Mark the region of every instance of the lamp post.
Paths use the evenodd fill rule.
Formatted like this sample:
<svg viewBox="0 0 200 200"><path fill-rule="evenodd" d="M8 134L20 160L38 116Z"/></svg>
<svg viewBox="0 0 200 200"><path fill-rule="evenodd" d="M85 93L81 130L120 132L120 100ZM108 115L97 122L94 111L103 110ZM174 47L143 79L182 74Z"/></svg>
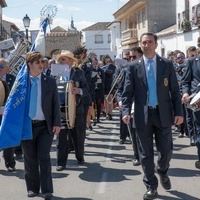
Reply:
<svg viewBox="0 0 200 200"><path fill-rule="evenodd" d="M30 19L28 15L27 16L27 13L23 19L23 23L26 30L26 38L28 41L28 27L29 29L31 19Z"/></svg>
<svg viewBox="0 0 200 200"><path fill-rule="evenodd" d="M154 32L156 35L157 31L157 22L154 22Z"/></svg>

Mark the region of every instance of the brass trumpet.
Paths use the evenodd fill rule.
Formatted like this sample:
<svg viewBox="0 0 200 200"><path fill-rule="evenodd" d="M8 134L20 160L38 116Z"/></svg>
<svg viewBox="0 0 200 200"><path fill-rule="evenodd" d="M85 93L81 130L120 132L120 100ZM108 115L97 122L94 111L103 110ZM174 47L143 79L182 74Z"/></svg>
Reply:
<svg viewBox="0 0 200 200"><path fill-rule="evenodd" d="M118 84L122 77L122 71L124 70L121 70L121 71L118 75L114 80L111 88L107 96L106 97L107 102L110 104L112 103L116 96L118 91L118 89L116 89L115 93L113 95L112 99L109 100L109 96L113 93L116 86Z"/></svg>

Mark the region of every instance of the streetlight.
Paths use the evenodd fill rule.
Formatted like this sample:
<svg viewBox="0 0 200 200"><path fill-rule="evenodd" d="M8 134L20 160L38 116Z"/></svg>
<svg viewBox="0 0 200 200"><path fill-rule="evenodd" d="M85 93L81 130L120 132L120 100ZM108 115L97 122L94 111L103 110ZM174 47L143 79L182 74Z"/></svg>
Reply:
<svg viewBox="0 0 200 200"><path fill-rule="evenodd" d="M30 19L28 15L27 16L27 13L23 19L23 23L26 30L26 38L28 41L28 27L29 29L31 19Z"/></svg>
<svg viewBox="0 0 200 200"><path fill-rule="evenodd" d="M157 22L154 22L154 32L156 35L157 31Z"/></svg>

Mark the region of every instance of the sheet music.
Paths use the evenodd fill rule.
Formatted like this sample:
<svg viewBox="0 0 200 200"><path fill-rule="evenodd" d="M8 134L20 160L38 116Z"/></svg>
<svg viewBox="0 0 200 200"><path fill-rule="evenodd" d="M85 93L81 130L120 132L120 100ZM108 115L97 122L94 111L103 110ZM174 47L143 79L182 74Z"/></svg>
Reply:
<svg viewBox="0 0 200 200"><path fill-rule="evenodd" d="M70 70L69 65L64 64L66 65L60 64L51 64L51 75L54 76L67 76L68 78Z"/></svg>
<svg viewBox="0 0 200 200"><path fill-rule="evenodd" d="M92 78L96 76L98 72L96 72L92 71L92 76L91 74Z"/></svg>

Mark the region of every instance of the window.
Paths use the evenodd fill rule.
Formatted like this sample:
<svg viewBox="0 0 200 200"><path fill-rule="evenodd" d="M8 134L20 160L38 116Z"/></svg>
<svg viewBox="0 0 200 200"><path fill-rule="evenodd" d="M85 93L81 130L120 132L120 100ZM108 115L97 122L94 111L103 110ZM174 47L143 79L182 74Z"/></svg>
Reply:
<svg viewBox="0 0 200 200"><path fill-rule="evenodd" d="M142 20L142 27L145 28L146 16L145 8L144 8L141 10L142 14L141 13Z"/></svg>
<svg viewBox="0 0 200 200"><path fill-rule="evenodd" d="M181 15L182 14L178 13L178 29L180 32L181 28Z"/></svg>
<svg viewBox="0 0 200 200"><path fill-rule="evenodd" d="M111 43L111 34L108 34L108 43Z"/></svg>
<svg viewBox="0 0 200 200"><path fill-rule="evenodd" d="M95 35L95 44L102 44L103 42L103 35L98 34L100 35Z"/></svg>

